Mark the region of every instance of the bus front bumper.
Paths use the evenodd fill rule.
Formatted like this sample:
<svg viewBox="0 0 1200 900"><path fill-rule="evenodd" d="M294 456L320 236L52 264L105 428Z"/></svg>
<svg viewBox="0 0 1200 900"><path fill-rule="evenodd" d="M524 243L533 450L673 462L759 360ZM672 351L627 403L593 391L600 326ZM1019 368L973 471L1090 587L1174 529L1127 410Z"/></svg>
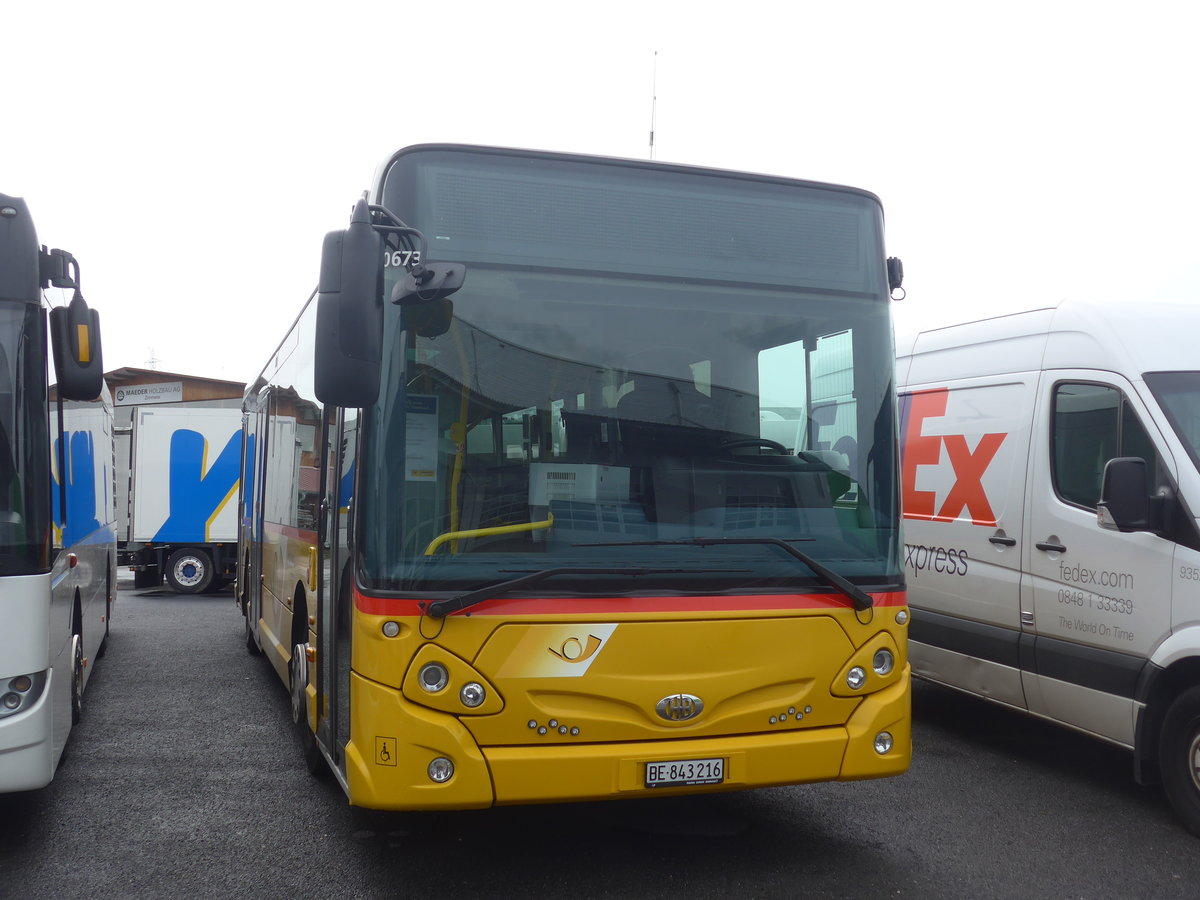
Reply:
<svg viewBox="0 0 1200 900"><path fill-rule="evenodd" d="M907 670L903 678L888 688L864 697L847 723L841 726L739 735L642 742L569 745L478 747L465 727L451 717L405 703L396 692L357 678L354 701L361 714L370 702L391 708L381 720L398 722L401 704L406 727L353 735L347 750L347 782L351 804L380 809L453 809L728 791L791 784L886 777L906 772L911 760L911 682ZM651 788L646 787L647 763L722 759L724 775L719 783ZM450 759L455 774L442 784L432 782L428 766L436 759ZM879 754L874 740L882 731L891 735L891 750Z"/></svg>
<svg viewBox="0 0 1200 900"><path fill-rule="evenodd" d="M46 786L52 779L55 767L48 691L37 704L27 711L0 720L0 792L11 792L37 789Z"/></svg>

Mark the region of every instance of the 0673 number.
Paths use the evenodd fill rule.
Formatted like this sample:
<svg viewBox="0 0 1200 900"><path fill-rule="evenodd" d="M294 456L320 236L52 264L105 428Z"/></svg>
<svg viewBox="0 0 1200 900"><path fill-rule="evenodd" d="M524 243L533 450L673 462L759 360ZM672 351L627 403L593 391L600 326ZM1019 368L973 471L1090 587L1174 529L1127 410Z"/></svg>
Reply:
<svg viewBox="0 0 1200 900"><path fill-rule="evenodd" d="M385 268L401 267L406 269L411 266L420 264L420 251L404 250L396 250L385 254L384 263Z"/></svg>

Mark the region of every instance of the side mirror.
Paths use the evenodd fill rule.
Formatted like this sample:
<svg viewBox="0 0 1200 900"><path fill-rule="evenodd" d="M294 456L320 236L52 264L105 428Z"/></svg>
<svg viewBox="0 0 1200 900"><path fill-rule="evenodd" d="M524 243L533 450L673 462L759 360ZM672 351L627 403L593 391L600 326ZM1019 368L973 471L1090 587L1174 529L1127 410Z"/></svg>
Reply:
<svg viewBox="0 0 1200 900"><path fill-rule="evenodd" d="M91 401L100 396L104 386L101 343L98 313L89 308L77 290L67 307L54 307L49 313L51 346L59 398L66 400Z"/></svg>
<svg viewBox="0 0 1200 900"><path fill-rule="evenodd" d="M369 206L361 199L356 205L348 230L328 233L323 244L318 296L314 386L317 397L324 403L353 408L371 405L378 397L383 325L383 239L371 225Z"/></svg>
<svg viewBox="0 0 1200 900"><path fill-rule="evenodd" d="M1104 528L1126 532L1146 531L1150 529L1150 502L1147 466L1143 458L1123 457L1109 460L1105 467L1102 483L1101 498L1097 506L1098 524Z"/></svg>

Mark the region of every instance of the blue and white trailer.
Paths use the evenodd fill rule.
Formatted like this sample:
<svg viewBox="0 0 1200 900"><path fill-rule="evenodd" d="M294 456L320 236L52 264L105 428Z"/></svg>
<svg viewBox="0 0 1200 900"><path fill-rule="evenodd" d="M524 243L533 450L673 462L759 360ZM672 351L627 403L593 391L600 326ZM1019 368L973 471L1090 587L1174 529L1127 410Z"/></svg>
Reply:
<svg viewBox="0 0 1200 900"><path fill-rule="evenodd" d="M130 428L118 434L118 458L128 461L128 477L118 476L119 554L121 563L135 570L135 586L146 587L165 583L176 592L191 593L218 589L234 577L237 545L237 499L241 459L242 423L240 409L183 405L138 407L134 412Z"/></svg>

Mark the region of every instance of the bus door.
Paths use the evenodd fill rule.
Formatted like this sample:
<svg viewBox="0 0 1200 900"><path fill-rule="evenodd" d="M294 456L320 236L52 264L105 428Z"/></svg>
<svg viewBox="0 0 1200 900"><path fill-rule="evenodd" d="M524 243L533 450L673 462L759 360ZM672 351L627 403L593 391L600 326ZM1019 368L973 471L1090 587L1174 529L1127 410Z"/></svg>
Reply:
<svg viewBox="0 0 1200 900"><path fill-rule="evenodd" d="M265 464L269 431L268 424L270 393L269 389L259 393L255 399L253 408L248 410L246 444L245 452L253 456L247 460L246 471L252 473L252 483L246 501L248 536L247 545L244 551L244 577L246 582L247 616L253 633L257 636L262 615L262 550L266 479Z"/></svg>
<svg viewBox="0 0 1200 900"><path fill-rule="evenodd" d="M322 463L323 491L322 535L320 540L322 577L318 586L316 702L319 713L317 737L339 769L344 773L344 748L349 739L349 707L350 635L353 579L349 541L353 502L356 439L358 410L341 410L335 422L326 417L322 445L325 451Z"/></svg>

